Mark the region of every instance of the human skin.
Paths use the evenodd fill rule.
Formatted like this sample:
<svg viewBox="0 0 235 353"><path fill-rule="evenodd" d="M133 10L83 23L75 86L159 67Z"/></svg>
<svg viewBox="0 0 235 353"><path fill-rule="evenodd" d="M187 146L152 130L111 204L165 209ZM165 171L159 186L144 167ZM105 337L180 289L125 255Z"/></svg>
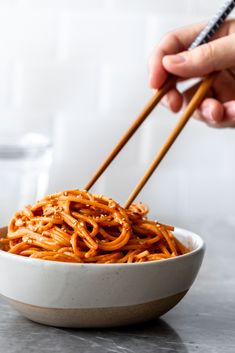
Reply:
<svg viewBox="0 0 235 353"><path fill-rule="evenodd" d="M235 20L232 19L225 22L209 43L200 46L187 52L188 47L198 34L205 26L205 22L179 29L166 35L160 42L153 51L149 61L149 81L150 87L156 90L162 86L169 73L179 76L179 80L185 80L196 77L203 77L214 71L219 71L218 75L213 85L208 94L194 114L195 118L203 121L209 125L215 127L235 127ZM162 104L174 112L178 112L182 107L183 103L189 101L196 89L198 84L196 84L185 91L180 93L177 88L171 89L168 93L162 100Z"/></svg>

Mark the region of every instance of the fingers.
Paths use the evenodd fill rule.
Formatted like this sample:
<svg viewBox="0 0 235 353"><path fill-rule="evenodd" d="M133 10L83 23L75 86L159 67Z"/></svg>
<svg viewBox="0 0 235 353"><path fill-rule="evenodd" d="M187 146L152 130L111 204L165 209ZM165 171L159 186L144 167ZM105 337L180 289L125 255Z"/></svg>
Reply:
<svg viewBox="0 0 235 353"><path fill-rule="evenodd" d="M168 55L163 58L162 62L164 67L167 71L179 76L187 78L192 77L198 77L206 75L211 72L216 71L232 68L235 66L235 33L229 36L221 38L200 46L190 51L184 51L179 54L175 55Z"/></svg>
<svg viewBox="0 0 235 353"><path fill-rule="evenodd" d="M213 93L212 89L207 92L207 96L196 110L193 115L195 119L202 120L209 124L216 123L222 120L223 118L223 106L218 100L213 97ZM188 104L199 87L201 83L202 82L198 82L198 83L194 85L185 91L183 93L184 100L185 104Z"/></svg>
<svg viewBox="0 0 235 353"><path fill-rule="evenodd" d="M183 102L183 97L181 93L176 89L171 89L163 98L161 102L164 106L172 111L172 112L176 113L181 109Z"/></svg>
<svg viewBox="0 0 235 353"><path fill-rule="evenodd" d="M230 101L223 104L215 98L207 97L203 101L199 107L195 112L193 116L195 119L202 121L208 125L212 127L219 128L231 127L235 127L235 100ZM181 106L184 95L184 99L186 104L190 101L193 95L197 89L200 82L198 84L184 92L182 96L178 91L174 90L169 91L167 99L163 99L163 105L172 110L176 112L175 105L173 109L172 103L172 99L174 96L174 103L177 95L179 95L178 100L178 109L180 105Z"/></svg>
<svg viewBox="0 0 235 353"><path fill-rule="evenodd" d="M159 89L165 81L167 77L168 74L162 64L162 61L164 54L157 51L150 57L149 64L149 86L153 89Z"/></svg>
<svg viewBox="0 0 235 353"><path fill-rule="evenodd" d="M215 98L215 100L224 103L233 100L234 96L235 88L235 75L233 72L226 70L220 72L217 76L212 88L208 92L207 97ZM200 86L200 82L187 89L182 95L178 90L175 89L170 91L162 100L163 105L172 111L177 113L181 109L183 101L183 97L185 102L189 102L196 90ZM201 117L198 110L197 110L194 115L197 119L201 119ZM219 120L219 116L215 115L215 121ZM215 113L217 115L217 109Z"/></svg>
<svg viewBox="0 0 235 353"><path fill-rule="evenodd" d="M202 103L199 108L199 113L201 116L201 120L204 120L207 124L211 125L215 125L221 122L224 118L224 109L223 104L220 103L220 102L213 98L206 98Z"/></svg>
<svg viewBox="0 0 235 353"><path fill-rule="evenodd" d="M205 25L205 21L204 23L196 24L189 27L179 29L174 32L167 34L161 41L159 45L155 48L150 57L149 62L149 83L151 88L157 89L161 87L166 78L168 74L167 70L163 67L162 60L165 55L171 54L175 54L186 49L196 36L202 29Z"/></svg>
<svg viewBox="0 0 235 353"><path fill-rule="evenodd" d="M217 100L213 98L207 98L205 99L204 99L200 106L196 111L194 115L194 117L198 120L202 121L208 125L212 127L219 128L231 127L235 127L235 101L233 101L227 102L223 104Z"/></svg>
<svg viewBox="0 0 235 353"><path fill-rule="evenodd" d="M180 52L185 51L198 34L205 26L207 22L202 22L204 23L195 24L187 27L181 28L173 32L168 34L163 38L158 46L154 50L150 58L149 63L149 83L152 88L157 89L161 87L165 80L169 71L176 74L184 74L184 68L188 69L187 70L187 75L181 77L191 77L189 71L190 61L186 62L185 59L177 64L169 61L173 58L165 59L166 61L163 65L163 56L169 55L176 54ZM235 32L235 20L227 20L224 24L217 32L213 39L219 38ZM211 52L211 48L210 47L205 55L210 57ZM230 44L227 45L225 49L230 51L231 54L232 48L229 49ZM225 53L221 52L219 57L227 55ZM208 65L212 64L207 62L207 66L204 70L208 71ZM197 72L197 67L194 67L194 73ZM197 74L192 74L192 76L197 76ZM200 66L203 66L202 61ZM199 69L203 72L202 68ZM196 65L194 61L192 62ZM213 61L212 65L214 65ZM200 60L200 54L199 57ZM198 55L197 58L198 61Z"/></svg>

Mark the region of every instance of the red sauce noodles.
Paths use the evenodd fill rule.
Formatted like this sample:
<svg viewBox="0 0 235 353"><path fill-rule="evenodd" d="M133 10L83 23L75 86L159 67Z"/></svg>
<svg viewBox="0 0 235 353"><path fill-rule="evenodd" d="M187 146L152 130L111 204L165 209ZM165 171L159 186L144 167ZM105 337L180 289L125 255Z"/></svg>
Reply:
<svg viewBox="0 0 235 353"><path fill-rule="evenodd" d="M151 220L147 218L148 209L141 203L133 204L126 210L112 199L101 195L92 194L84 190L70 190L50 195L46 197L32 206L27 206L23 210L16 212L10 221L6 238L0 239L0 244L7 252L33 258L56 261L84 263L127 263L160 260L169 258L184 254L189 251L173 234L173 227Z"/></svg>

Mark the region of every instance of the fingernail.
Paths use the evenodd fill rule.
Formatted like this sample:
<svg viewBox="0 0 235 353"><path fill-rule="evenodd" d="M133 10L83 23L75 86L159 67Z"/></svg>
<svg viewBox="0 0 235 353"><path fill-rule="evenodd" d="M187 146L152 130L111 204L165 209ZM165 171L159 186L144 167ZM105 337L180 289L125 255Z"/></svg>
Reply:
<svg viewBox="0 0 235 353"><path fill-rule="evenodd" d="M215 121L213 114L213 110L211 110L211 108L207 106L203 108L202 111L202 115L206 118L213 122Z"/></svg>
<svg viewBox="0 0 235 353"><path fill-rule="evenodd" d="M170 106L169 101L169 99L167 95L163 97L161 101L162 105L167 108L171 107Z"/></svg>
<svg viewBox="0 0 235 353"><path fill-rule="evenodd" d="M205 106L207 107L203 107L202 111L202 115L206 118L210 118L210 111L209 107Z"/></svg>
<svg viewBox="0 0 235 353"><path fill-rule="evenodd" d="M217 118L216 120L216 114L214 110L215 109L211 109L210 116L211 116L211 120L216 122Z"/></svg>
<svg viewBox="0 0 235 353"><path fill-rule="evenodd" d="M180 55L175 55L167 56L166 59L172 63L175 64L180 64L184 62L185 62L186 59L185 58L183 55L179 54Z"/></svg>

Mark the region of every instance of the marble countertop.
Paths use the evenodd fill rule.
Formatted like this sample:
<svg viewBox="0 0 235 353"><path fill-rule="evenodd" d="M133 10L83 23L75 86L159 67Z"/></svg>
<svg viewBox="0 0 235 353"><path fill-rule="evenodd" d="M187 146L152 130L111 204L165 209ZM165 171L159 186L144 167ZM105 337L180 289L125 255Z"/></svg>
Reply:
<svg viewBox="0 0 235 353"><path fill-rule="evenodd" d="M139 325L129 327L106 329L79 330L48 327L34 323L22 317L12 309L0 298L0 353L73 353L77 352L88 353L133 353L172 353L190 353L194 352L201 353L235 353L235 347L235 218L226 221L216 220L218 221L209 220L195 224L192 230L202 234L207 244L207 250L205 259L197 281L187 295L175 308L160 319Z"/></svg>

